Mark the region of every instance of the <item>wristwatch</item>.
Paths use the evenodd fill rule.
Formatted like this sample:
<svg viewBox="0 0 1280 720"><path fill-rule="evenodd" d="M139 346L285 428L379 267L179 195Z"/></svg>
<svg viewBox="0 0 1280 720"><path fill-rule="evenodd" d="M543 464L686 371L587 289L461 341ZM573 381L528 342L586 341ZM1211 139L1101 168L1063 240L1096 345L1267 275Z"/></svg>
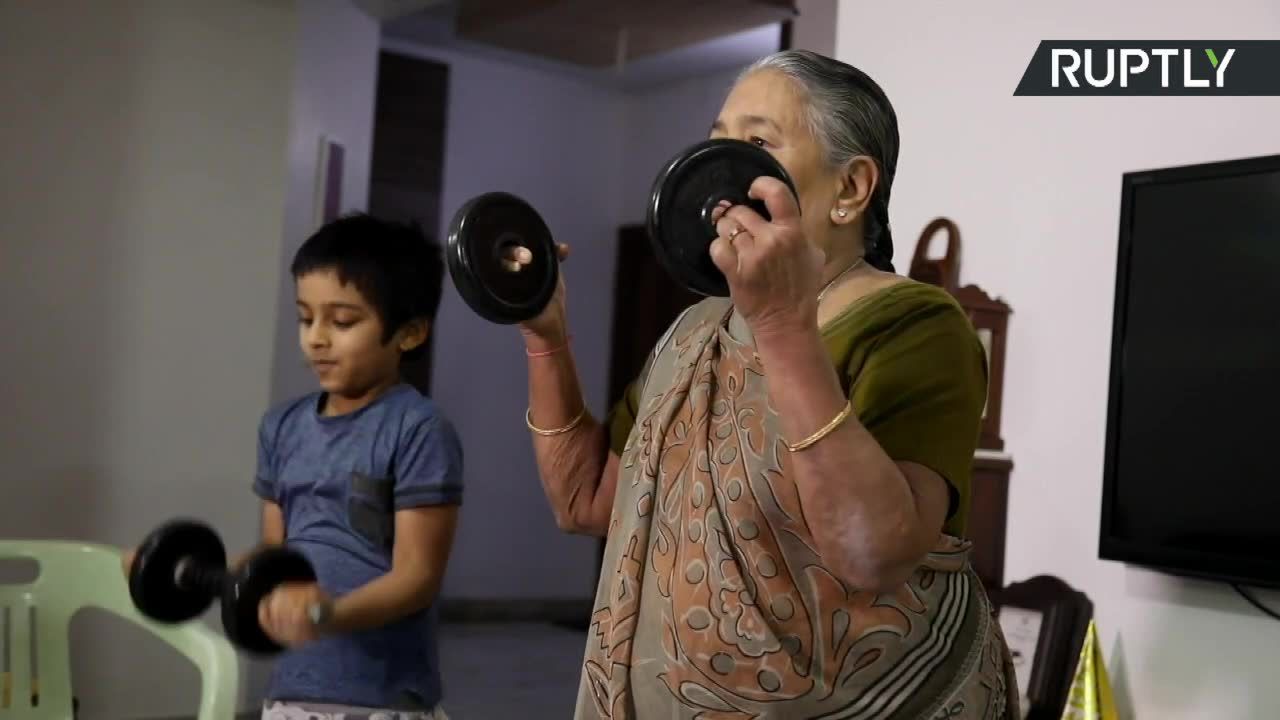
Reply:
<svg viewBox="0 0 1280 720"><path fill-rule="evenodd" d="M332 617L333 609L331 601L322 601L308 606L308 615L310 620L313 625L318 627L327 624Z"/></svg>

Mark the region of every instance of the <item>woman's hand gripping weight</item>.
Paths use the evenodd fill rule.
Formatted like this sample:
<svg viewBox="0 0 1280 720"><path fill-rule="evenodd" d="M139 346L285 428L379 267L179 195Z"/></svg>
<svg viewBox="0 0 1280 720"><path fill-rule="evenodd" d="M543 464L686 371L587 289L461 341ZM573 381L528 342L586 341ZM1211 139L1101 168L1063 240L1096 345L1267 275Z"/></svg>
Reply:
<svg viewBox="0 0 1280 720"><path fill-rule="evenodd" d="M767 220L749 206L737 204L720 213L716 226L718 235L710 247L711 258L727 279L735 308L747 322L755 336L817 328L817 302L825 256L822 250L807 240L801 229L799 208L788 187L776 178L760 177L751 186L748 197L763 201L772 220Z"/></svg>

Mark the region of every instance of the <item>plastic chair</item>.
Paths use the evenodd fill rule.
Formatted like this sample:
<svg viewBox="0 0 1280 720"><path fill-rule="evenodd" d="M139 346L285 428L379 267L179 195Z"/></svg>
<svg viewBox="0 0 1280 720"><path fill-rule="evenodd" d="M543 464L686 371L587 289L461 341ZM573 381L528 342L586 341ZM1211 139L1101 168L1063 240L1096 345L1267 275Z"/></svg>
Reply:
<svg viewBox="0 0 1280 720"><path fill-rule="evenodd" d="M226 638L197 621L173 626L156 623L142 616L132 604L121 568L122 554L114 547L74 542L0 540L0 560L26 558L39 563L39 576L29 584L0 584L0 678L0 720L68 720L74 716L71 676L69 631L72 618L81 609L93 607L105 610L145 628L192 661L201 672L202 688L198 716L199 720L226 720L236 715L238 670L236 651ZM32 673L32 657L37 673Z"/></svg>

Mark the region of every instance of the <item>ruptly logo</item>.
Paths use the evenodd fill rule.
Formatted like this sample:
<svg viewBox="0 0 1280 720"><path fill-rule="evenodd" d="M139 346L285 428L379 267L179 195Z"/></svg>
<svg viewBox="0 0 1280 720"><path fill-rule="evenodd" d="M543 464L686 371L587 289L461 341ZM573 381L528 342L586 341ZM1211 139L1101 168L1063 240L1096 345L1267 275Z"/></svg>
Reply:
<svg viewBox="0 0 1280 720"><path fill-rule="evenodd" d="M1015 90L1014 96L1152 95L1280 95L1280 41L1041 41Z"/></svg>

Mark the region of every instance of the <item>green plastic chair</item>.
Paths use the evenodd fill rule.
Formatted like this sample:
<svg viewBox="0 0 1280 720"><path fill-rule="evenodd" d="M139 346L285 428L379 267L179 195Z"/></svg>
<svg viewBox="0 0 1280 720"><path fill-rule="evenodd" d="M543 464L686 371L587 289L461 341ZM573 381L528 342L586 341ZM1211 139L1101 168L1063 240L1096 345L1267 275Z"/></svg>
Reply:
<svg viewBox="0 0 1280 720"><path fill-rule="evenodd" d="M76 542L0 540L0 560L26 558L39 563L39 576L29 584L0 584L0 696L0 720L70 720L73 716L69 631L72 618L81 609L92 607L105 610L145 628L192 661L201 672L202 686L198 720L227 720L236 714L238 665L235 649L226 638L197 621L172 626L154 622L141 615L132 603L122 571L122 552L114 547Z"/></svg>

